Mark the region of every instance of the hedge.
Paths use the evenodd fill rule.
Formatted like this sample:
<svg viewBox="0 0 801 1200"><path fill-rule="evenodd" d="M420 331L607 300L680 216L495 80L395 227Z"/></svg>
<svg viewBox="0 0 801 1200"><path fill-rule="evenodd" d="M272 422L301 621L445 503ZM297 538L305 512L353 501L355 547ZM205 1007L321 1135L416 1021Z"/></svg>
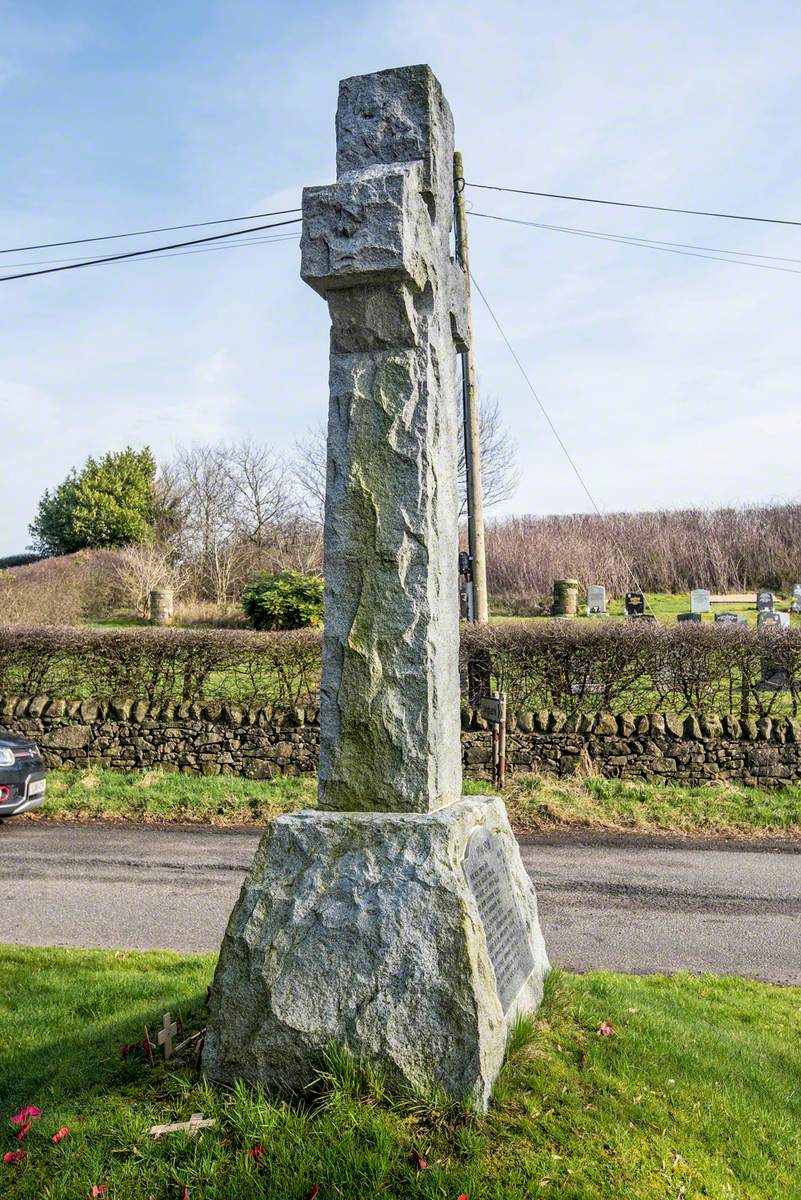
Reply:
<svg viewBox="0 0 801 1200"><path fill-rule="evenodd" d="M104 629L34 625L0 625L0 695L52 695L103 700L119 697L156 702L228 700L242 704L294 706L315 693L319 685L320 634L303 630L277 634L234 630Z"/></svg>
<svg viewBox="0 0 801 1200"><path fill-rule="evenodd" d="M545 622L512 622L497 626L462 626L462 678L465 703L475 705L479 691L491 686L506 692L511 710L558 710L570 713L712 712L734 716L797 715L801 690L801 629L758 631L752 627L687 624L661 626L646 622ZM75 627L0 625L0 695L106 699L123 697L154 702L229 700L242 704L294 706L316 696L319 685L321 636L310 630L264 633L242 630L105 629Z"/></svg>

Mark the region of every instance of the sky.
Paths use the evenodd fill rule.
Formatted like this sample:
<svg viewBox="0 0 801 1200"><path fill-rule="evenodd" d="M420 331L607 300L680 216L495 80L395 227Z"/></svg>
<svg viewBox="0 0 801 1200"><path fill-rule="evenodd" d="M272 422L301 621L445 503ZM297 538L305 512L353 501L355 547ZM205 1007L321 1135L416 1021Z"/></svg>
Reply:
<svg viewBox="0 0 801 1200"><path fill-rule="evenodd" d="M426 61L440 78L453 111L467 180L524 189L801 220L801 159L798 154L800 5L774 2L528 3L419 0L365 3L181 2L128 4L0 1L0 247L12 247L295 207L303 186L333 181L336 86L341 77ZM658 213L468 189L470 210L584 230L796 259L766 270L468 216L472 269L597 503L605 511L798 499L801 257L801 228ZM5 451L0 510L0 555L23 551L39 497L89 456L147 443L164 460L181 445L250 436L286 453L324 418L327 404L328 316L326 306L299 278L299 244L291 240L67 272L0 284L0 430ZM475 350L481 389L498 399L519 455L520 487L500 512L586 512L589 503L480 298L475 296ZM0 275L21 264L78 255L81 247L0 255Z"/></svg>

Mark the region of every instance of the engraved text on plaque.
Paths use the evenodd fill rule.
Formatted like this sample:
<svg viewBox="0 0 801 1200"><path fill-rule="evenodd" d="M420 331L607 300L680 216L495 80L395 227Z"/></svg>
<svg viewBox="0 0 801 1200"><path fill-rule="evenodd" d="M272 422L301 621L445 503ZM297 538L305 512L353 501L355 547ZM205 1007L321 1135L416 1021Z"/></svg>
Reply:
<svg viewBox="0 0 801 1200"><path fill-rule="evenodd" d="M495 973L498 997L505 1014L535 967L524 920L517 903L508 866L503 851L502 839L485 829L480 829L471 836L464 862L465 875L474 895L485 934L489 956Z"/></svg>

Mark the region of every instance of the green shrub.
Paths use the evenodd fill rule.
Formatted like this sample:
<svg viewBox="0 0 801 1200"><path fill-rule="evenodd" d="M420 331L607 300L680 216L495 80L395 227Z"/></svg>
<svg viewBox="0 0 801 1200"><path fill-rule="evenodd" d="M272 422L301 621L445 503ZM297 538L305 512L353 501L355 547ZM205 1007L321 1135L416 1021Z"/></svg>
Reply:
<svg viewBox="0 0 801 1200"><path fill-rule="evenodd" d="M243 592L242 606L249 621L257 630L284 630L321 625L323 613L323 582L321 578L292 571L286 571L279 574L262 573L255 578Z"/></svg>

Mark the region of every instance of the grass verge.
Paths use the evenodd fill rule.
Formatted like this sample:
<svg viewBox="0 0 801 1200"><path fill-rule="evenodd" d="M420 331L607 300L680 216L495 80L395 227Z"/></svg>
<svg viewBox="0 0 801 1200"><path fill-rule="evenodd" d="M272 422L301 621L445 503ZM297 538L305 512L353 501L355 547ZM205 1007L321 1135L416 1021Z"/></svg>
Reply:
<svg viewBox="0 0 801 1200"><path fill-rule="evenodd" d="M518 834L576 828L701 836L801 839L801 786L765 791L723 784L701 788L656 786L599 778L560 780L552 777L519 774L510 777L504 797L511 820ZM253 781L231 776L202 778L155 771L122 773L107 769L53 771L48 776L48 801L27 820L130 820L154 823L201 823L207 825L265 824L281 813L315 806L317 785L313 778L282 777L271 781ZM489 781L468 780L464 783L467 794L487 794L493 790Z"/></svg>
<svg viewBox="0 0 801 1200"><path fill-rule="evenodd" d="M391 1099L374 1073L359 1071L341 1055L332 1057L312 1103L273 1102L245 1086L232 1093L205 1085L189 1060L149 1066L139 1048L120 1058L120 1045L140 1040L146 1022L153 1037L164 1008L181 1013L189 1031L204 1024L203 996L213 969L213 957L7 947L0 949L0 1153L25 1148L29 1156L16 1166L0 1166L0 1193L9 1200L77 1200L104 1186L108 1200L181 1200L185 1186L190 1200L242 1200L258 1197L305 1200L317 1185L320 1200L342 1198L512 1200L537 1196L601 1200L709 1197L748 1200L801 1196L801 990L712 977L564 976L554 972L538 1018L518 1029L489 1114L484 1118L431 1098ZM195 1111L218 1122L194 1138L179 1132L154 1141L150 1125L187 1119ZM8 1118L25 1104L43 1110L20 1144ZM51 1135L65 1126L70 1132L54 1146ZM427 1161L422 1171L413 1164L414 1151ZM609 1037L599 1033L602 1022L613 1027Z"/></svg>

